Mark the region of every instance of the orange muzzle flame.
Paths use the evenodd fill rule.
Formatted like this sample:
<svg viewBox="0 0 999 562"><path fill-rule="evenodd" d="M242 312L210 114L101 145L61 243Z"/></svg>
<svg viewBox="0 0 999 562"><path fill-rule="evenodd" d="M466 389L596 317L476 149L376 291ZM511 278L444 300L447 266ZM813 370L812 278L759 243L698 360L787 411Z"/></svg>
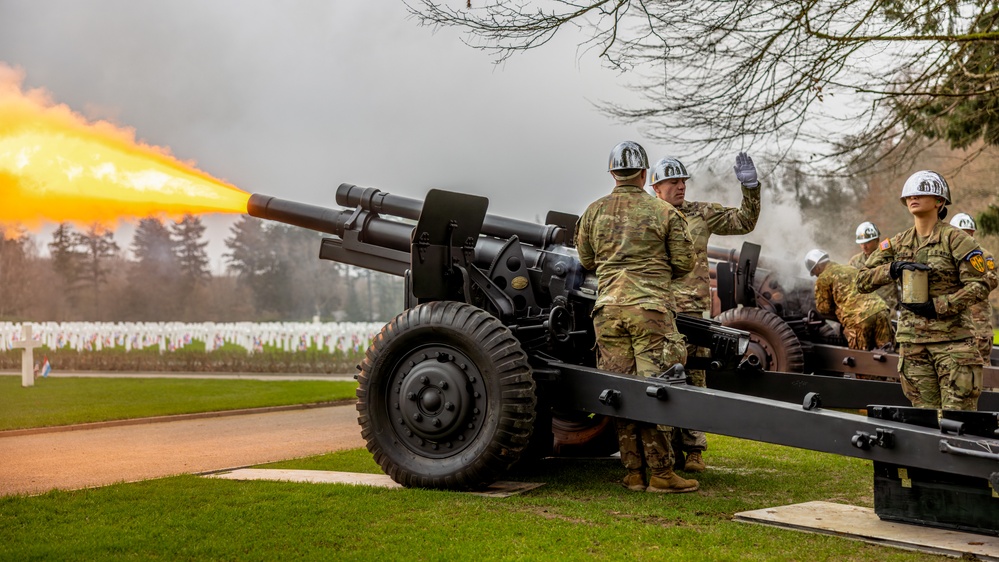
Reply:
<svg viewBox="0 0 999 562"><path fill-rule="evenodd" d="M56 104L41 90L22 91L23 73L0 63L0 223L20 223L32 228L46 221L112 225L118 220L149 217L178 218L185 214L218 213L245 213L249 194L172 156L168 149L145 144L136 140L134 130L120 127L104 121L90 122L64 105Z"/></svg>

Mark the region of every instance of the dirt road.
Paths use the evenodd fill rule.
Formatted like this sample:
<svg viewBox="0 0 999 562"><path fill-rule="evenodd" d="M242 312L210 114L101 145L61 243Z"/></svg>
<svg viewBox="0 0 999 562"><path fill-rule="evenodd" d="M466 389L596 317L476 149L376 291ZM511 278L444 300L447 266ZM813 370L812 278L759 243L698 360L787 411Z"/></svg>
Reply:
<svg viewBox="0 0 999 562"><path fill-rule="evenodd" d="M40 493L54 489L75 489L189 473L202 472L295 458L363 446L355 406L351 405L243 415L29 435L0 436L0 495Z"/></svg>

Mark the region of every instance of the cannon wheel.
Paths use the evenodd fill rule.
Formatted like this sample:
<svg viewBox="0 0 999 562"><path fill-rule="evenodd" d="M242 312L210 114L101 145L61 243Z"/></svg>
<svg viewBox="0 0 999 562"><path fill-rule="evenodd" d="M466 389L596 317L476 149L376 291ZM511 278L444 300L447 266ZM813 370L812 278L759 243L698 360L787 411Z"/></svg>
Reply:
<svg viewBox="0 0 999 562"><path fill-rule="evenodd" d="M613 418L599 415L590 415L583 413L554 413L552 421L552 425L554 437L554 455L570 457L603 457L612 455L619 450L616 428Z"/></svg>
<svg viewBox="0 0 999 562"><path fill-rule="evenodd" d="M758 357L764 370L788 372L804 372L804 356L801 344L793 329L777 315L764 309L743 307L724 311L715 318L725 326L750 332L750 342L746 355L754 354Z"/></svg>
<svg viewBox="0 0 999 562"><path fill-rule="evenodd" d="M374 459L391 478L404 486L459 490L480 488L493 482L519 459L532 433L536 404L535 385L525 352L509 330L495 317L472 305L455 302L434 302L418 305L394 317L373 340L360 367L357 408L363 437Z"/></svg>

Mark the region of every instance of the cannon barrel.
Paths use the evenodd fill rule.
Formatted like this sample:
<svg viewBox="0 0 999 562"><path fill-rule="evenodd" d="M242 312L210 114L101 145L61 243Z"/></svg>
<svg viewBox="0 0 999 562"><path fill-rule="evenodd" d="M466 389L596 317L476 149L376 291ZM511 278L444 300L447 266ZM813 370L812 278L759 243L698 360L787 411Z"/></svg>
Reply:
<svg viewBox="0 0 999 562"><path fill-rule="evenodd" d="M252 194L247 205L247 212L250 216L271 220L333 235L343 238L346 230L350 229L349 225L352 219L357 220L353 209L336 210L260 194ZM411 237L413 226L406 224L368 215L363 226L363 241L374 245L406 252L410 251Z"/></svg>
<svg viewBox="0 0 999 562"><path fill-rule="evenodd" d="M336 200L339 205L346 207L358 207L371 212L415 220L419 219L424 202L420 200L389 194L374 188L365 188L343 182L337 189ZM550 244L565 243L565 229L552 225L545 225L494 215L486 214L482 226L482 234L506 239L515 234L521 242L544 248Z"/></svg>
<svg viewBox="0 0 999 562"><path fill-rule="evenodd" d="M360 241L376 246L409 253L411 249L413 225L376 216L374 209L360 214L354 209L336 210L260 194L252 194L247 205L247 213L251 216L275 221L333 235L343 239L346 231L356 231ZM493 237L480 236L475 249L475 262L487 267L503 247L504 242ZM538 248L523 247L525 258L530 266L538 263L541 253Z"/></svg>
<svg viewBox="0 0 999 562"><path fill-rule="evenodd" d="M710 259L732 262L738 262L740 253L738 249L715 246L709 245L707 249L707 254Z"/></svg>

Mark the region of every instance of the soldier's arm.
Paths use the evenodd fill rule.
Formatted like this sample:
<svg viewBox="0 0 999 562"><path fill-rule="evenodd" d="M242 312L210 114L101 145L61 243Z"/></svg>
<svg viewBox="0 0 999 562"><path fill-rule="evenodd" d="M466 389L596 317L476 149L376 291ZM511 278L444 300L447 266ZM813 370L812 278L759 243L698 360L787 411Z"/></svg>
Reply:
<svg viewBox="0 0 999 562"><path fill-rule="evenodd" d="M986 264L985 280L989 288L989 292L996 289L999 284L999 271L996 270L996 266L994 256L989 252L983 248L982 249Z"/></svg>
<svg viewBox="0 0 999 562"><path fill-rule="evenodd" d="M938 315L942 317L952 316L973 305L988 298L990 290L989 283L986 275L988 264L983 251L972 238L962 234L952 247L952 257L959 262L958 270L961 288L950 294L937 296L933 300L934 307Z"/></svg>
<svg viewBox="0 0 999 562"><path fill-rule="evenodd" d="M870 255L864 265L860 270L857 277L857 288L860 293L871 293L880 287L894 282L890 275L890 266L894 259L893 240L887 239L880 243L879 248Z"/></svg>
<svg viewBox="0 0 999 562"><path fill-rule="evenodd" d="M832 295L832 291L827 279L820 275L816 280L814 289L816 308L817 311L824 316L832 318L835 312L835 304Z"/></svg>
<svg viewBox="0 0 999 562"><path fill-rule="evenodd" d="M689 233L686 219L678 212L674 210L669 212L666 236L666 249L672 269L673 279L681 277L693 270L695 265L695 257L692 240Z"/></svg>
<svg viewBox="0 0 999 562"><path fill-rule="evenodd" d="M754 229L757 223L761 207L761 187L749 188L742 186L743 197L740 208L726 207L719 204L713 204L707 207L704 217L709 230L712 234L727 235L737 235L749 233Z"/></svg>
<svg viewBox="0 0 999 562"><path fill-rule="evenodd" d="M588 270L595 270L595 255L589 237L589 226L586 212L584 215L577 220L576 229L576 246L580 262L583 267Z"/></svg>

